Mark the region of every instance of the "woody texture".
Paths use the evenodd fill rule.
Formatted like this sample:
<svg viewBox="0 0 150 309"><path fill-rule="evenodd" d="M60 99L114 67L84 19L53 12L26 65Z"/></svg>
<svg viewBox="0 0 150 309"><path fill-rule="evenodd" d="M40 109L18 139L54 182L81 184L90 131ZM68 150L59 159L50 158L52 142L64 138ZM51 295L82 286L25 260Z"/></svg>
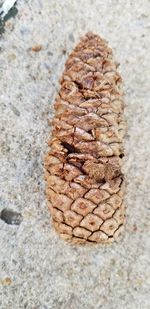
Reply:
<svg viewBox="0 0 150 309"><path fill-rule="evenodd" d="M60 81L61 85L59 93L56 98L54 106L55 110L55 114L52 124L52 133L48 145L50 147L45 159L45 176L47 185L46 190L49 208L51 213L53 225L63 239L69 240L74 243L84 243L88 242L101 243L109 243L118 238L122 231L125 216L124 212L123 193L123 176L121 170L123 151L122 141L125 133L125 128L123 116L123 111L124 107L121 88L122 81L120 76L117 71L117 65L113 59L111 50L105 41L98 36L88 32L81 40L70 55L65 65L65 70Z"/></svg>

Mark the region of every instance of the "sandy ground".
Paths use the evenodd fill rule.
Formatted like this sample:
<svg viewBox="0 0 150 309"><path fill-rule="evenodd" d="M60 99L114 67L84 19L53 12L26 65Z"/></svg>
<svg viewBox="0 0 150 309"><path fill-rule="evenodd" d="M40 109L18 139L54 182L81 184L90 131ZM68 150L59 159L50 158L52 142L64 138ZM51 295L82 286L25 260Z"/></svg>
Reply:
<svg viewBox="0 0 150 309"><path fill-rule="evenodd" d="M1 201L0 210L7 207L22 213L23 221L19 226L9 225L0 219L0 309L80 309L150 309L150 304L149 292L150 288L150 214L150 109L149 95L150 87L150 63L149 58L150 34L150 2L146 0L133 1L129 0L90 1L62 0L34 0L22 1L18 0L17 5L18 13L15 18L8 20L5 26L5 32L0 39L0 67L1 147ZM59 87L58 80L63 68L65 60L80 36L85 34L89 29L105 38L113 49L116 60L120 62L120 70L124 83L125 100L128 104L125 112L128 125L128 132L125 145L126 155L124 166L127 188L126 199L127 207L127 222L122 240L109 246L73 247L60 240L52 228L44 194L43 165L43 155L46 150L46 142L49 132L48 119L52 117L53 109L53 101ZM38 52L34 52L30 48L40 44L42 49Z"/></svg>

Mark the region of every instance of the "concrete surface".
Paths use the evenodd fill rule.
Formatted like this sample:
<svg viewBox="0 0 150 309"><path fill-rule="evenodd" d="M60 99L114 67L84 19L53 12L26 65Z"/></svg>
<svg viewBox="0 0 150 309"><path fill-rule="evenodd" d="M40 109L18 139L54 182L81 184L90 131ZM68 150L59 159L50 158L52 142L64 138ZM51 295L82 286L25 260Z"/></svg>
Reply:
<svg viewBox="0 0 150 309"><path fill-rule="evenodd" d="M150 304L149 292L150 288L150 215L150 104L149 100L150 80L150 64L149 57L150 35L150 2L146 0L133 1L129 0L94 0L79 1L59 0L34 0L22 1L17 0L18 13L16 17L7 21L5 25L5 32L0 40L0 59L1 151L1 201L0 210L7 207L22 213L23 221L19 226L9 225L0 220L0 309L100 309L150 309ZM128 133L126 139L126 157L124 167L127 186L126 202L128 206L126 227L124 235L121 241L110 246L72 247L61 240L52 229L44 195L43 166L43 155L46 150L46 141L49 133L48 120L53 114L53 100L58 88L58 79L61 73L68 54L81 35L85 34L88 30L95 32L108 40L110 45L113 49L116 60L120 62L120 69L124 82L125 100L128 104L126 111L126 117L128 124ZM40 44L42 49L36 53L30 49Z"/></svg>

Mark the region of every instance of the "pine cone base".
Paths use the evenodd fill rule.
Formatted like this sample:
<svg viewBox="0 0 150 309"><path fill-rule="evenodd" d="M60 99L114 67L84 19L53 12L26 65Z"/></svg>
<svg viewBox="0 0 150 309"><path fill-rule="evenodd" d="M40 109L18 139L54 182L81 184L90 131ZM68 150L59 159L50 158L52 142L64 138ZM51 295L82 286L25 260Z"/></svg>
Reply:
<svg viewBox="0 0 150 309"><path fill-rule="evenodd" d="M98 36L89 32L79 43L70 55L66 63L64 72L61 79L61 87L54 104L55 110L55 116L53 120L53 126L52 135L49 142L50 150L46 156L45 161L45 176L47 184L46 192L49 203L49 207L51 214L54 227L63 239L76 243L110 243L118 238L122 231L125 217L125 209L123 201L123 176L121 170L123 151L122 141L125 133L125 126L123 116L123 111L124 107L121 88L121 78L117 71L117 66L112 57L112 50L108 47L106 42Z"/></svg>

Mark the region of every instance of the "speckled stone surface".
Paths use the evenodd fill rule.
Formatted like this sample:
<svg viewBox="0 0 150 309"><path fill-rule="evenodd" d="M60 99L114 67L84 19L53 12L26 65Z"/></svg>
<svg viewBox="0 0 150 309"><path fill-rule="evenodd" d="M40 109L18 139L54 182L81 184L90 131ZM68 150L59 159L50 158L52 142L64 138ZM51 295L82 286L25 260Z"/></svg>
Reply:
<svg viewBox="0 0 150 309"><path fill-rule="evenodd" d="M150 64L149 57L150 35L150 4L149 0L139 1L113 1L65 0L26 1L21 0L17 2L18 13L14 19L9 19L5 25L5 32L0 39L0 63L1 153L1 170L0 181L1 199L0 210L6 207L22 213L23 219L20 225L9 225L0 219L0 309L6 309L100 309L150 309L150 303L149 293L150 287L150 214L150 132L150 104L149 100L150 82ZM49 133L48 120L53 114L53 101L59 85L58 80L62 72L64 64L69 52L73 49L79 38L90 30L105 38L113 49L116 60L120 63L120 72L124 81L125 100L128 104L125 112L128 125L128 132L125 145L126 155L124 166L127 187L126 191L127 217L125 232L120 242L105 246L96 245L85 247L70 246L59 238L51 226L44 193L43 156L47 148L46 143ZM39 51L33 51L38 46Z"/></svg>

